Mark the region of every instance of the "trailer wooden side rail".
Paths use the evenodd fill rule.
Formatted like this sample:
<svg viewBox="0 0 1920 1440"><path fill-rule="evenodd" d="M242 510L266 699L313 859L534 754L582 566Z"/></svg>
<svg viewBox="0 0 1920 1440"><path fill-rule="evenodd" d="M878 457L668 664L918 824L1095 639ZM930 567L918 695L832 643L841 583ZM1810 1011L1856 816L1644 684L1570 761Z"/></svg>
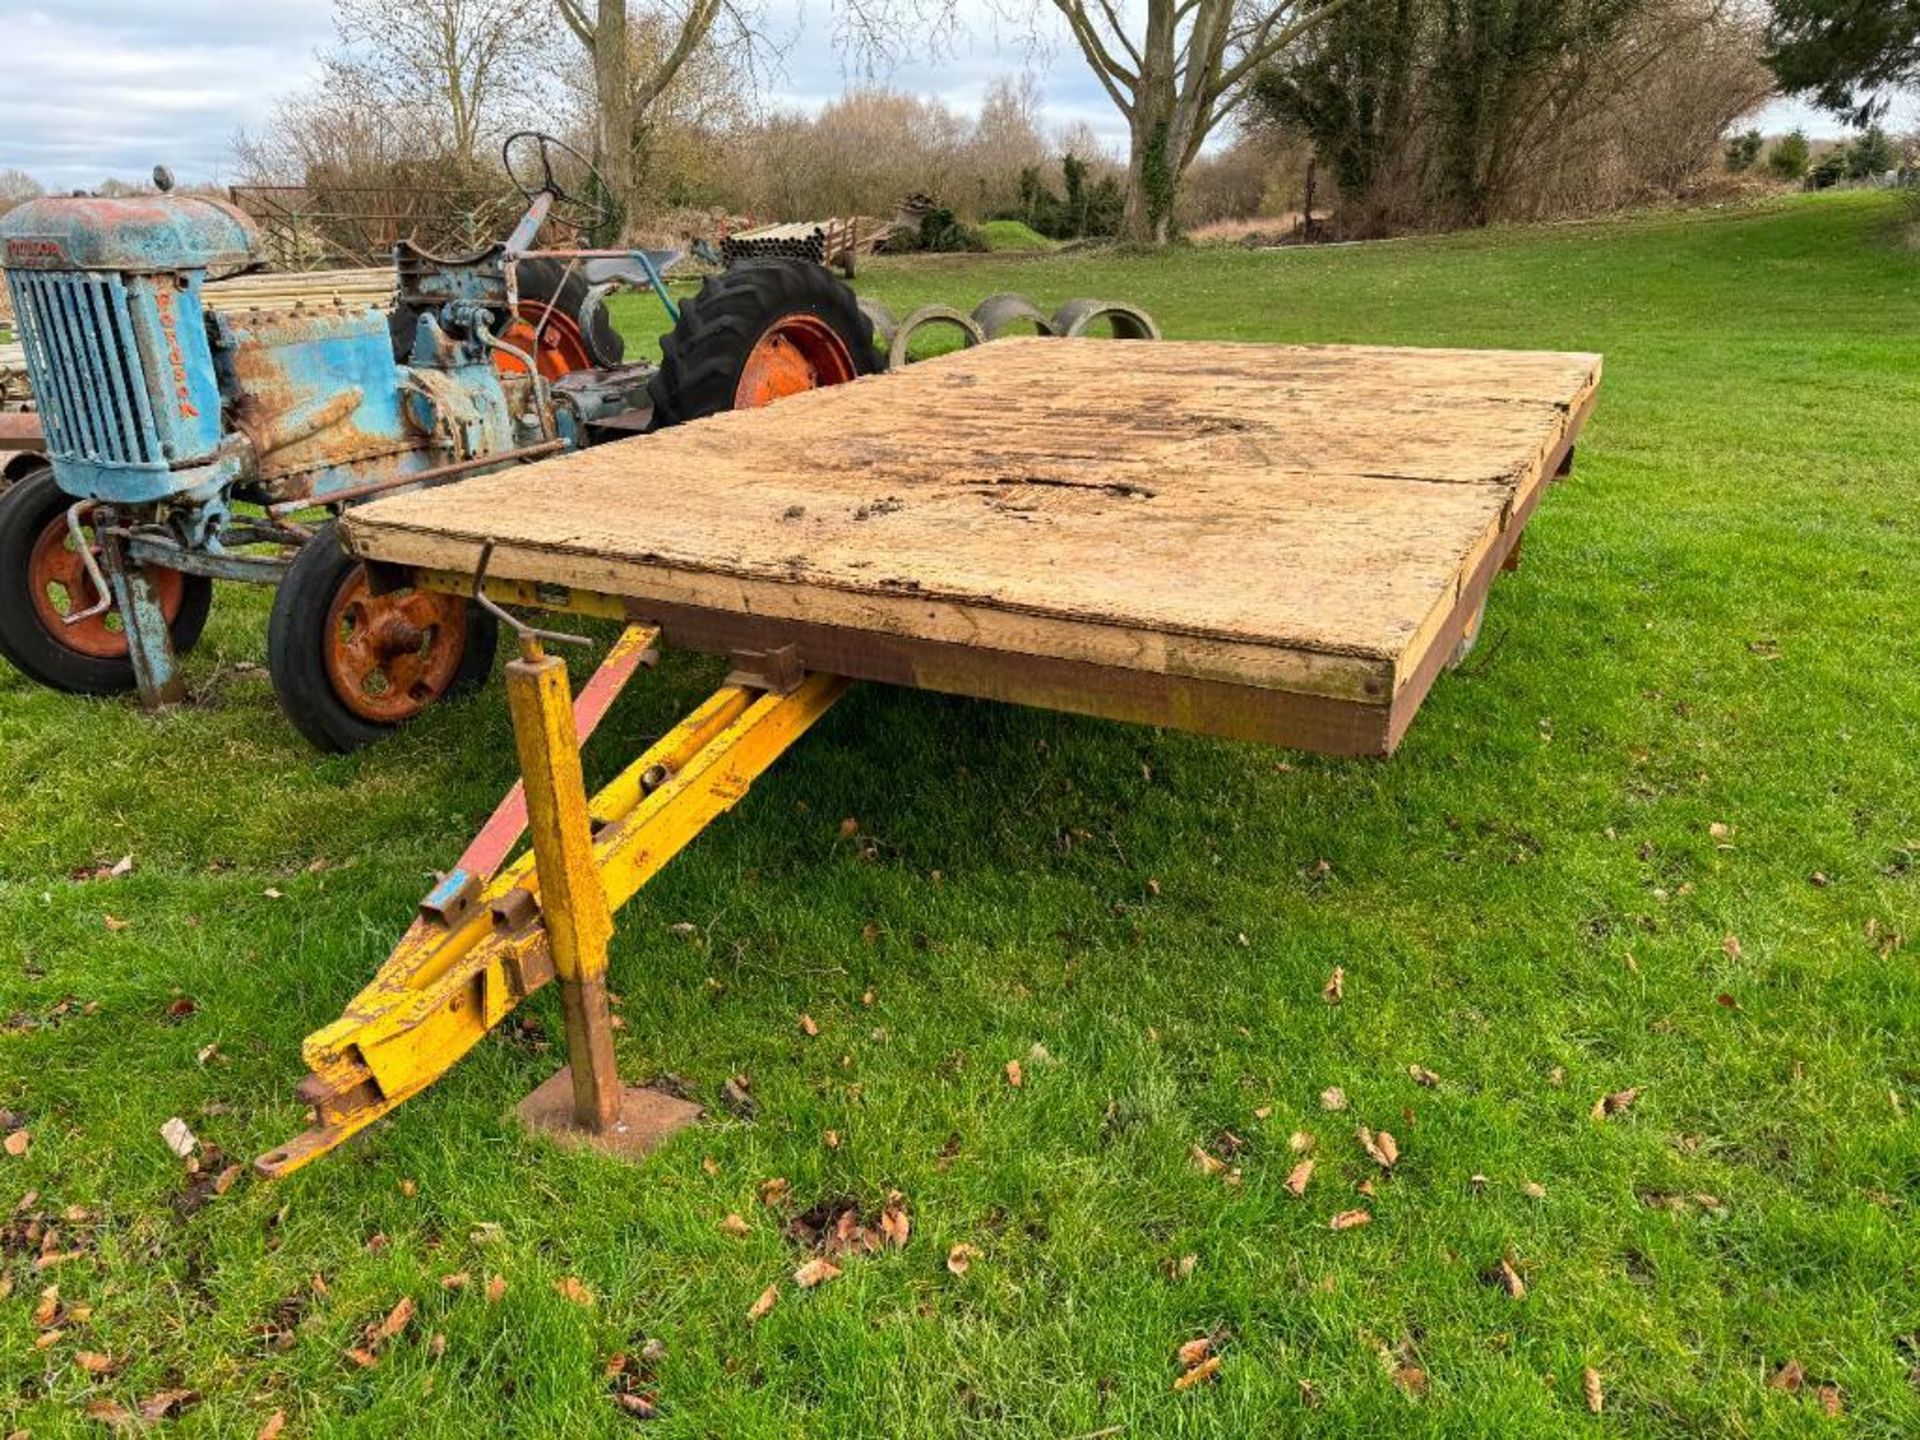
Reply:
<svg viewBox="0 0 1920 1440"><path fill-rule="evenodd" d="M1477 633L1487 596L1553 477L1566 473L1602 377L1595 355L1038 340L1001 342L885 376L353 511L345 529L351 550L409 584L470 595L483 551L491 600L630 621L616 665L655 642L733 656L728 686L590 802L584 793L564 669L527 630L508 681L527 805L490 825L487 863L449 874L373 984L305 1046L314 1128L256 1163L270 1175L303 1165L434 1081L531 991L555 977L564 985L571 1065L522 1113L567 1135L622 1150L643 1149L689 1116L650 1108L618 1085L604 1038L606 920L821 716L852 680L880 681L1350 755L1388 755L1400 741L1438 675ZM534 852L496 875L503 823L513 833L530 809ZM576 707L589 724L608 698L603 680Z"/></svg>

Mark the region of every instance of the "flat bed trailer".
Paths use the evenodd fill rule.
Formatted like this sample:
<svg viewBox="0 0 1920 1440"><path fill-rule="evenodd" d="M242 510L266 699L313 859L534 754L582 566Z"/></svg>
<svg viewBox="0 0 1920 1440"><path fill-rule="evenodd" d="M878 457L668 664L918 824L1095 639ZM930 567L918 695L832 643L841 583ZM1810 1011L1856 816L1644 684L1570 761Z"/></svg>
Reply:
<svg viewBox="0 0 1920 1440"><path fill-rule="evenodd" d="M362 506L343 523L346 545L388 583L629 622L627 635L576 703L563 664L526 628L507 680L523 783L433 894L374 983L305 1046L314 1128L256 1163L270 1175L304 1165L436 1079L530 992L557 977L565 995L570 1064L522 1107L529 1121L613 1149L642 1149L689 1118L688 1107L622 1088L614 1074L604 978L611 915L859 679L911 686L1346 755L1391 754L1443 668L1475 638L1493 578L1516 562L1524 529L1553 477L1566 474L1602 377L1594 355L1034 339L969 350L906 370L546 462L539 484L514 470ZM732 656L727 686L590 802L577 749L619 687L659 643ZM530 819L533 853L502 866Z"/></svg>

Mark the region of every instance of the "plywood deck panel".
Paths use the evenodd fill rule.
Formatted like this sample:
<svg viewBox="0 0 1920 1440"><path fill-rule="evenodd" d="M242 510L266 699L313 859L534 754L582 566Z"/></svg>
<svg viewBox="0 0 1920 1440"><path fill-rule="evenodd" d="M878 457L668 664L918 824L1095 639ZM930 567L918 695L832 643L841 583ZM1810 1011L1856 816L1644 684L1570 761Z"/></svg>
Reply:
<svg viewBox="0 0 1920 1440"><path fill-rule="evenodd" d="M1235 689L1377 711L1380 735L1446 635L1490 561L1502 560L1576 432L1601 380L1599 358L1585 355L1045 340L1003 341L881 378L357 509L346 523L350 546L369 559L420 568L470 572L485 540L496 541L493 576L624 598L634 614L671 612L714 645L750 633L769 645L805 629L817 651L889 642L921 656L903 682L974 693L1024 692L1166 690L1168 681L1202 684L1217 710ZM1259 729L1216 724L1169 697L1197 729ZM1119 713L1120 700L1061 707ZM1014 681L987 683L994 664Z"/></svg>

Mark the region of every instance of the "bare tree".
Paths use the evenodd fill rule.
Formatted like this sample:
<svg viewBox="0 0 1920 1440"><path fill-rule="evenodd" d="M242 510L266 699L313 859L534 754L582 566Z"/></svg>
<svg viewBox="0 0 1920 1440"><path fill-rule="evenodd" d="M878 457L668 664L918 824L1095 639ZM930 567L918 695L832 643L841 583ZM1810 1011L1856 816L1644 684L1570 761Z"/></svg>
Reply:
<svg viewBox="0 0 1920 1440"><path fill-rule="evenodd" d="M1180 183L1211 136L1247 100L1255 73L1302 37L1343 10L1349 0L1063 0L1050 0L1094 73L1128 124L1130 139L1123 238L1161 244L1170 237ZM887 54L903 36L925 35L935 42L951 33L960 13L959 0L837 0L843 38L857 49ZM1038 7L1007 2L1002 13L1031 17Z"/></svg>
<svg viewBox="0 0 1920 1440"><path fill-rule="evenodd" d="M324 58L332 82L367 96L397 122L432 135L448 155L469 169L477 162L482 142L494 137L500 110L523 97L534 80L546 12L543 0L333 0L338 47Z"/></svg>
<svg viewBox="0 0 1920 1440"><path fill-rule="evenodd" d="M635 195L635 148L639 127L655 103L668 92L686 65L725 28L728 41L750 48L758 35L754 12L740 0L682 0L677 13L630 14L628 0L553 0L566 24L592 57L595 95L594 158L623 222ZM635 44L636 22L639 32L663 43ZM643 57L643 69L636 75L634 63L637 48Z"/></svg>
<svg viewBox="0 0 1920 1440"><path fill-rule="evenodd" d="M37 198L45 193L43 187L33 177L21 169L0 169L0 215L29 200Z"/></svg>
<svg viewBox="0 0 1920 1440"><path fill-rule="evenodd" d="M1338 13L1349 0L1148 0L1136 40L1114 0L1051 0L1067 22L1083 54L1129 125L1130 151L1123 237L1163 244L1169 237L1180 183L1216 128L1240 107L1258 70L1303 36Z"/></svg>

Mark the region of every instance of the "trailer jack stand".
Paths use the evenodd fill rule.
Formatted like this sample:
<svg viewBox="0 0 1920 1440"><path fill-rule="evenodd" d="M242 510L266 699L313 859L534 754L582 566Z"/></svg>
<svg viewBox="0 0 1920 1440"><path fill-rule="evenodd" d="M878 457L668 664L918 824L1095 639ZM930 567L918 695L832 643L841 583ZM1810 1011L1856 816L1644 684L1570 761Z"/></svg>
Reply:
<svg viewBox="0 0 1920 1440"><path fill-rule="evenodd" d="M308 1037L302 1051L311 1071L298 1093L313 1109L313 1128L254 1162L262 1176L281 1177L323 1155L438 1079L529 995L553 979L561 983L569 1065L526 1098L518 1112L530 1127L617 1153L638 1155L698 1116L697 1106L622 1085L615 1070L606 974L613 915L706 826L742 800L751 784L844 694L851 683L833 675L806 675L788 690L767 689L738 674L588 802L565 663L542 652L537 634L521 630L522 657L509 665L506 680L533 850L489 880L457 869L422 902L419 916L371 984L350 1003L341 1019Z"/></svg>

